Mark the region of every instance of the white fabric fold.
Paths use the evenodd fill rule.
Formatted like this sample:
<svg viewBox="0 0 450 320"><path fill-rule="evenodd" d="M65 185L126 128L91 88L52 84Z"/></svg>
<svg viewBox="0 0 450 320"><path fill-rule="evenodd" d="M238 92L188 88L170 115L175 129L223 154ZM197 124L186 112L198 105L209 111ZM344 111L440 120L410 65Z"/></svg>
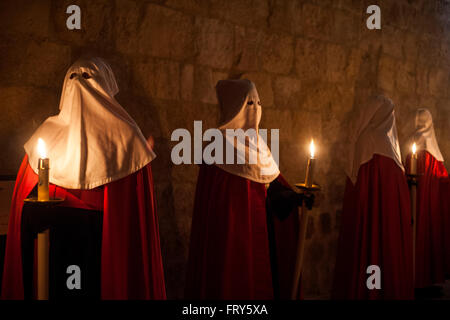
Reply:
<svg viewBox="0 0 450 320"><path fill-rule="evenodd" d="M224 158L225 160L226 144L231 145L237 157L233 164L215 164L220 168L229 173L260 183L271 183L279 174L278 165L274 159L266 142L259 132L259 126L262 111L259 96L254 83L245 79L240 80L221 80L217 82L216 89L217 97L219 102L221 118L219 128L225 138L224 151ZM235 130L240 129L249 133L254 132L253 139L249 139L241 140L227 135L227 129ZM251 154L256 155L256 159L252 162Z"/></svg>
<svg viewBox="0 0 450 320"><path fill-rule="evenodd" d="M404 172L404 168L401 159L401 153L398 140L398 136L395 121L395 115L394 106L391 100L383 96L379 95L370 98L367 103L357 110L350 124L347 158L345 170L352 183L356 183L359 169L362 164L366 163L372 159L374 154L382 155L393 159Z"/></svg>
<svg viewBox="0 0 450 320"><path fill-rule="evenodd" d="M48 157L50 161L50 183L69 189L91 189L122 178L135 172L151 162L156 156L147 142L137 124L119 103L114 98L118 91L117 83L110 67L101 58L93 58L88 60L81 59L74 63L67 72L64 81L59 108L60 113L45 120L26 143L24 147L29 159L29 163L32 169L37 172L39 155L37 149L38 138L42 138L46 144Z"/></svg>

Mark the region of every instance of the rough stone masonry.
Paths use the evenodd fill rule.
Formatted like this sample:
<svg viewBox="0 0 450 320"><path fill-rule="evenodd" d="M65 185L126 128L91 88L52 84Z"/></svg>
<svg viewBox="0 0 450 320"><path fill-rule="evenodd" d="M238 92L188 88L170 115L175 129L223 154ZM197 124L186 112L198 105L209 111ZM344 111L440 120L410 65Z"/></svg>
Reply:
<svg viewBox="0 0 450 320"><path fill-rule="evenodd" d="M280 128L280 160L281 170L290 183L300 182L305 174L308 141L314 136L318 148L316 181L320 183L323 189L313 210L308 228L303 284L306 298L327 298L332 281L345 176L342 165L347 123L352 108L371 92L382 91L395 102L400 138L402 142L410 125L408 121L417 107L429 107L435 120L436 132L444 158L450 158L450 95L449 85L450 53L450 3L445 0L407 0L377 1L355 0L156 0L152 1L114 0L46 0L34 1L17 0L0 2L0 175L15 174L24 155L23 144L42 121L58 112L58 101L65 71L80 55L97 55L109 60L118 79L120 92L117 98L137 122L146 136L151 134L155 137L157 158L153 164L168 298L182 298L197 170L195 165L174 166L170 161L171 133L176 127L192 130L193 120L203 120L204 128L216 126L218 115L214 86L219 78L249 78L257 84L263 107L262 128ZM66 25L66 8L72 4L80 5L82 17L81 30L67 30ZM381 30L368 30L366 26L366 7L377 3L381 9ZM0 232L6 232L7 217L2 216Z"/></svg>

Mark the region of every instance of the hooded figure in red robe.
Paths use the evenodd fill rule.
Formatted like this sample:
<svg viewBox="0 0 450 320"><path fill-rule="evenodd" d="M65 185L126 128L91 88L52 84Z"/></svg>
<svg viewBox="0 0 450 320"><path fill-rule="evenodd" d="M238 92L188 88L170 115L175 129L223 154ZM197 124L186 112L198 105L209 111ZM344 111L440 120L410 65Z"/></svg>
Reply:
<svg viewBox="0 0 450 320"><path fill-rule="evenodd" d="M368 103L356 113L350 128L348 158L346 167L347 179L341 221L341 227L332 295L333 299L413 299L412 234L409 191L402 163L395 122L394 106L390 100L380 95L370 99Z"/></svg>
<svg viewBox="0 0 450 320"><path fill-rule="evenodd" d="M411 137L405 145L405 150L409 151L406 157L406 170L410 173L411 147L415 142L418 150L417 159L417 173L420 174L417 189L416 229L415 268L415 288L423 288L438 283L444 282L444 257L445 259L444 246L445 227L444 220L444 206L446 199L442 198L441 183L442 179L448 178L448 174L443 164L444 160L439 148L435 135L432 115L428 109L418 109L416 113L415 124L415 130Z"/></svg>
<svg viewBox="0 0 450 320"><path fill-rule="evenodd" d="M222 80L217 83L216 88L221 114L221 122L218 140L221 144L215 155L221 154L225 160L213 162L206 159L200 168L197 184L192 222L187 278L186 297L192 299L258 299L289 298L294 274L297 226L296 215L290 215L302 202L304 196L293 191L279 173L278 167L261 135L258 128L261 117L261 105L255 85L250 80ZM253 134L252 138L235 140L228 133L241 129ZM255 161L250 160L252 151L257 155ZM312 198L308 198L307 204L311 205ZM233 161L235 152L238 160Z"/></svg>
<svg viewBox="0 0 450 320"><path fill-rule="evenodd" d="M156 157L136 123L114 97L119 90L110 66L100 58L80 59L72 65L65 76L58 114L47 119L36 131L24 146L26 154L18 173L12 201L6 247L2 287L2 299L24 299L24 290L21 248L21 221L23 202L37 184L38 151L36 147L39 137L45 142L50 163L50 196L65 198L61 206L103 211L103 222L101 254L101 299L165 299L165 289L152 174L150 162Z"/></svg>

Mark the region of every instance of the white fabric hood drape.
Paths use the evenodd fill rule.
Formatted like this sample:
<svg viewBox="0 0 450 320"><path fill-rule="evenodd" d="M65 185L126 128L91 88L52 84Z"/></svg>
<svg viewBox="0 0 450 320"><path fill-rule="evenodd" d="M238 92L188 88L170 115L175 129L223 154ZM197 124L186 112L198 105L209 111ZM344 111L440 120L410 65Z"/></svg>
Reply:
<svg viewBox="0 0 450 320"><path fill-rule="evenodd" d="M402 170L404 170L401 159L401 153L398 140L398 136L395 121L395 115L394 106L391 100L382 96L376 96L369 99L368 103L360 108L355 114L350 126L350 134L348 144L348 158L345 169L346 173L354 185L356 182L359 169L361 165L371 160L374 154L382 155L393 159Z"/></svg>
<svg viewBox="0 0 450 320"><path fill-rule="evenodd" d="M47 119L35 132L24 146L31 168L37 173L39 155L37 149L38 138L42 138L46 144L47 156L50 160L50 183L69 189L91 189L122 178L133 173L142 168L154 159L155 155L145 139L137 124L114 98L118 91L117 83L110 67L100 57L87 60L79 60L72 65L67 72L64 81L59 108L60 113Z"/></svg>
<svg viewBox="0 0 450 320"><path fill-rule="evenodd" d="M279 174L278 166L271 153L266 143L259 133L259 125L261 118L261 103L255 85L249 80L243 79L241 80L221 80L217 82L216 89L217 97L219 102L221 118L219 129L225 138L224 151L224 164L215 164L220 168L229 173L260 183L271 183ZM241 129L245 131L251 129L256 130L255 139L246 139L245 142L226 135L226 129ZM238 158L245 160L245 164L240 164L235 160L235 164L225 164L225 151L227 143L233 146ZM249 154L254 151L258 157L256 163L250 163L250 159ZM239 152L239 150L245 150L245 152Z"/></svg>
<svg viewBox="0 0 450 320"><path fill-rule="evenodd" d="M438 161L443 162L444 159L441 153L436 139L433 122L432 116L429 110L425 108L421 108L417 110L415 120L415 130L411 137L408 140L404 147L404 150L409 150L404 155L411 153L411 147L415 141L417 148L418 151L425 150L429 152Z"/></svg>

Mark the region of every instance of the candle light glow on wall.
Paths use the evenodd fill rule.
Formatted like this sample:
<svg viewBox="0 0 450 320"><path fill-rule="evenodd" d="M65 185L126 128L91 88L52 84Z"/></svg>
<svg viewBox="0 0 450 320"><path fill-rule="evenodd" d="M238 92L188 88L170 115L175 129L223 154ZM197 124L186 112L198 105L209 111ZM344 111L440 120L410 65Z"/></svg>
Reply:
<svg viewBox="0 0 450 320"><path fill-rule="evenodd" d="M38 140L38 146L37 146L40 157L38 161L38 174L39 178L38 185L38 201L49 201L49 160L47 157L45 142L40 138Z"/></svg>
<svg viewBox="0 0 450 320"><path fill-rule="evenodd" d="M309 147L310 151L310 158L308 159L308 163L307 165L305 183L306 187L312 187L313 183L314 164L315 162L315 147L314 142L312 139Z"/></svg>
<svg viewBox="0 0 450 320"><path fill-rule="evenodd" d="M415 142L412 147L411 163L410 166L410 174L415 175L417 174L417 147Z"/></svg>

